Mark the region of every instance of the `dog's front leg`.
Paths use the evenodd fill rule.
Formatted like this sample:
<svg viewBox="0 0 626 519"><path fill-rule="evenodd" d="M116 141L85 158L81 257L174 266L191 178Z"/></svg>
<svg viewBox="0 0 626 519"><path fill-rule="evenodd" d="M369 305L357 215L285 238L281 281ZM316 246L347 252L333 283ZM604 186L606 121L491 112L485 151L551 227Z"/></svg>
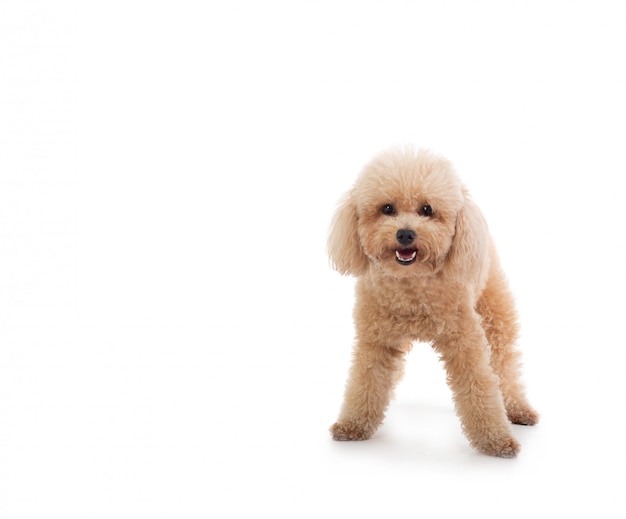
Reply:
<svg viewBox="0 0 626 519"><path fill-rule="evenodd" d="M488 344L478 316L472 311L462 312L457 318L447 322L446 329L435 342L435 346L445 364L448 383L453 393L456 407L464 431L472 446L486 454L507 458L515 457L521 447L512 435L499 386L499 382L490 365Z"/></svg>
<svg viewBox="0 0 626 519"><path fill-rule="evenodd" d="M404 352L384 345L359 341L356 345L354 354L353 363L346 388L344 401L338 421L330 428L334 440L365 440L371 437L382 422L387 407L394 387L402 374L404 363Z"/></svg>

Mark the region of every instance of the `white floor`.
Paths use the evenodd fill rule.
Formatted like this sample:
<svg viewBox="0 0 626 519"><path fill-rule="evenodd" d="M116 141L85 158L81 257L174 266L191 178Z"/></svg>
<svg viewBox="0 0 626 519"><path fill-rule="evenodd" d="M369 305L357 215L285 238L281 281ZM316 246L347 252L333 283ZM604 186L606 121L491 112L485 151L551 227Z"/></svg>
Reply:
<svg viewBox="0 0 626 519"><path fill-rule="evenodd" d="M623 294L626 290L623 198L624 154L626 17L622 3L600 2L209 2L113 1L99 4L67 0L55 2L1 2L0 9L0 515L1 519L168 518L457 518L616 519L625 517L624 464ZM349 365L352 335L353 282L331 271L325 255L325 236L336 202L365 162L383 146L408 142L428 146L450 158L487 216L519 305L528 396L543 417L536 428L513 427L523 449L515 461L475 454L463 437L439 363L428 345L416 345L384 424L372 440L360 443L333 443L327 431L338 412Z"/></svg>
<svg viewBox="0 0 626 519"><path fill-rule="evenodd" d="M619 518L626 509L619 472L625 458L619 423L620 381L611 380L618 370L599 361L570 358L567 366L543 351L552 347L548 337L536 339L527 357L527 378L531 399L543 416L537 427L513 427L524 448L516 460L495 459L473 452L462 435L438 361L427 345L417 345L409 357L406 375L390 408L386 422L370 442L334 443L326 432L339 406L347 363L346 329L248 328L242 323L240 329L119 329L112 332L99 328L64 337L60 330L26 331L3 337L0 484L2 517L239 517L269 513L276 517L446 517L483 518L516 517Z"/></svg>

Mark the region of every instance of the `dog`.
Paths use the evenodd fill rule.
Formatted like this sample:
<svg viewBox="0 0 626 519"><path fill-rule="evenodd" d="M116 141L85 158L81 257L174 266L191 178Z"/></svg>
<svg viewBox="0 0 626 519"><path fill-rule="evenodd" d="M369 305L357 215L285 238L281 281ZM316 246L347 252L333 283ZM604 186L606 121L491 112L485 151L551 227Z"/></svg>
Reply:
<svg viewBox="0 0 626 519"><path fill-rule="evenodd" d="M337 209L329 232L327 248L332 265L339 273L357 277L354 322L356 335L352 365L339 418L330 428L334 440L367 440L374 434L382 422L395 386L402 376L405 356L415 341L430 343L443 361L462 429L472 446L481 453L506 458L514 458L521 448L513 436L510 424L535 425L539 416L528 404L520 378L520 354L516 347L519 328L514 302L484 218L448 160L431 152L408 147L388 149L375 157L366 166Z"/></svg>

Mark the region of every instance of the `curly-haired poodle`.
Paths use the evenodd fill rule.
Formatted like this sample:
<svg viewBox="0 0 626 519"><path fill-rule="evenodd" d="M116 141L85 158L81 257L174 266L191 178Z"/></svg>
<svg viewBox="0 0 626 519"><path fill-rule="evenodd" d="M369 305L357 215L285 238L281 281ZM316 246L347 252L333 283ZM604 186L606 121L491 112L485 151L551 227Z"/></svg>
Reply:
<svg viewBox="0 0 626 519"><path fill-rule="evenodd" d="M532 425L538 422L538 415L527 403L519 376L520 355L515 348L518 326L514 303L483 216L456 175L449 161L427 151L407 147L389 150L375 157L365 168L337 210L328 239L328 251L335 270L358 277L354 315L356 338L353 362L340 415L331 429L334 440L364 440L370 438L381 424L394 387L402 375L405 355L414 341L430 342L443 361L463 430L472 446L486 454L508 458L516 455L521 447L512 435L510 423Z"/></svg>

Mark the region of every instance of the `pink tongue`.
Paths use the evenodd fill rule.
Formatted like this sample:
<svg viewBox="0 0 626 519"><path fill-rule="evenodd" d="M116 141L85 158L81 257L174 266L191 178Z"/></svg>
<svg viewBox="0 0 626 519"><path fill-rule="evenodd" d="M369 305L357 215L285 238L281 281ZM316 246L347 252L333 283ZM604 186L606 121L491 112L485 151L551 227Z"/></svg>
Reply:
<svg viewBox="0 0 626 519"><path fill-rule="evenodd" d="M413 256L414 251L410 249L406 249L402 250L398 250L398 254L401 259L411 259Z"/></svg>

